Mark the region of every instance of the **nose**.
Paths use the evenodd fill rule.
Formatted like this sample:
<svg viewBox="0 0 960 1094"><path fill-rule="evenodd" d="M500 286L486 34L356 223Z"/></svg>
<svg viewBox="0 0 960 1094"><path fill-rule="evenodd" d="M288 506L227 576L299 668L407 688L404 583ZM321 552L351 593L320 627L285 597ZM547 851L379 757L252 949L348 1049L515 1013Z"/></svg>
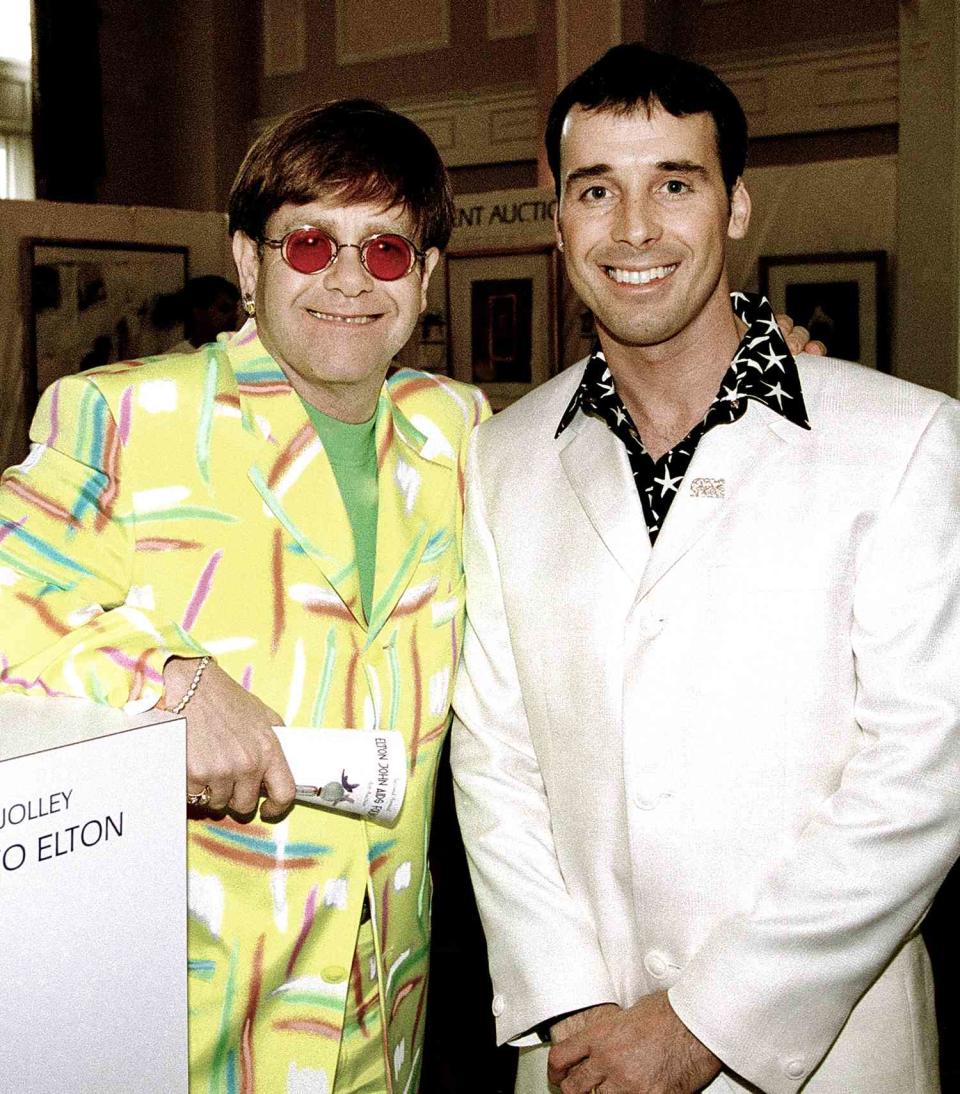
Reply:
<svg viewBox="0 0 960 1094"><path fill-rule="evenodd" d="M356 297L372 289L374 285L373 279L363 266L360 259L360 251L358 245L341 244L338 249L335 260L323 273L325 289L338 292L347 297Z"/></svg>
<svg viewBox="0 0 960 1094"><path fill-rule="evenodd" d="M642 247L658 240L662 231L662 224L657 203L646 193L627 196L618 206L616 219L613 228L614 238L619 242L625 242L636 247Z"/></svg>

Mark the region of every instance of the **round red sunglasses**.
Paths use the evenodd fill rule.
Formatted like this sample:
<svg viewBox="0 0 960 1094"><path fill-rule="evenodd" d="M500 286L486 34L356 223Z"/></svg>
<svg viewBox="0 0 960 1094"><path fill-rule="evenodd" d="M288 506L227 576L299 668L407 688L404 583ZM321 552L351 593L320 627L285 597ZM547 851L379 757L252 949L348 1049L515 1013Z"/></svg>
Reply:
<svg viewBox="0 0 960 1094"><path fill-rule="evenodd" d="M358 250L361 263L366 271L377 280L394 281L406 276L418 261L424 258L425 252L419 250L412 241L402 235L393 233L377 233L355 244L340 243L323 230L310 226L304 226L289 231L280 239L261 238L261 243L272 248L279 248L283 261L292 269L303 274L313 274L325 270L335 262L341 249L352 248Z"/></svg>

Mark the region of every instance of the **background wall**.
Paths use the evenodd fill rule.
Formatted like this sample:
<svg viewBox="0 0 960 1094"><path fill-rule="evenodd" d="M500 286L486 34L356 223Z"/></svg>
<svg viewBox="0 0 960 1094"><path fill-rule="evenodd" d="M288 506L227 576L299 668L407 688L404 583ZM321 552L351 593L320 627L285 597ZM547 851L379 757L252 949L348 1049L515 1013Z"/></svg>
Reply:
<svg viewBox="0 0 960 1094"><path fill-rule="evenodd" d="M386 5L369 0L319 0L309 3L266 1L262 10L268 34L276 27L277 51L292 71L275 73L267 50L268 65L260 70L257 87L259 113L267 117L322 99L356 95L389 100L455 90L463 92L516 85L530 78L536 69L535 4L527 0L503 0L489 5L471 0L402 0ZM303 63L296 70L288 59L300 49ZM417 45L426 41L437 44L425 52ZM494 23L496 38L487 34L490 20Z"/></svg>
<svg viewBox="0 0 960 1094"><path fill-rule="evenodd" d="M249 139L269 120L293 108L332 96L361 94L387 101L425 125L446 159L463 209L477 204L479 195L530 193L547 182L539 161L543 114L560 78L608 41L637 38L708 61L732 84L747 108L753 134L748 179L756 203L752 231L731 253L733 282L752 287L760 254L885 250L890 258L893 345L903 302L928 293L931 276L949 277L956 257L930 265L929 250L914 230L907 238L912 267L900 278L903 210L897 203L927 181L913 164L925 154L923 127L911 122L908 160L901 157L902 14L897 0L813 0L801 6L774 0L567 0L274 0L96 0L105 162L96 193L101 203L219 212ZM927 57L942 71L933 0L911 0L909 86L924 82L916 67ZM942 345L909 357L910 378L957 390L955 340L949 329ZM530 243L528 229L490 222L482 227L460 224L452 246L491 250ZM561 365L582 351L573 303L567 298L560 335ZM81 236L98 223L77 209L63 213L63 234ZM447 318L443 270L431 291L431 311ZM950 217L953 190L938 197L941 222ZM957 126L947 117L937 131L945 148ZM549 245L549 222L536 226L537 245ZM409 364L426 360L414 344L402 355ZM9 216L0 221L0 232L21 230ZM4 345L18 342L19 334L4 329ZM166 225L166 219L146 215L143 224ZM4 436L17 433L5 413ZM561 275L556 296L564 301Z"/></svg>
<svg viewBox="0 0 960 1094"><path fill-rule="evenodd" d="M219 212L249 140L267 120L301 105L339 95L366 95L389 102L427 127L449 165L462 210L508 198L549 200L539 158L544 104L552 99L559 73L577 66L576 44L568 34L606 23L611 41L644 36L653 44L707 60L732 84L747 108L754 136L747 179L754 198L754 222L747 240L731 249L732 281L754 287L759 255L884 249L890 257L893 342L896 338L898 290L898 195L903 164L899 151L899 7L896 0L815 0L803 5L784 5L774 0L608 0L588 5L574 0L396 0L259 0L98 0L105 167L96 191L103 204ZM88 212L88 207L64 206L56 215L57 235L161 238L172 229L170 215ZM502 220L473 225L467 217L455 232L452 249L500 250L514 246L548 246L552 238L549 217L532 226ZM556 285L561 317L558 364L568 364L584 351L577 304L564 291L561 272ZM957 366L939 353L910 359L911 378L955 389ZM12 254L23 232L45 233L9 211L0 216L0 246ZM194 273L206 268L232 273L231 264L200 257L211 248L220 253L220 220L192 259ZM4 318L2 338L9 393L19 391L10 348L23 337ZM8 395L0 433L8 441L22 432L22 404ZM431 289L430 312L447 320L446 282L442 268ZM428 363L439 351L422 352L415 340L402 356L406 363ZM922 9L930 0L917 0L917 41L931 49ZM903 299L916 299L916 282L907 280ZM6 266L8 286L19 276Z"/></svg>
<svg viewBox="0 0 960 1094"><path fill-rule="evenodd" d="M789 49L811 49L822 43L834 46L845 40L861 40L867 36L896 36L899 17L897 0L863 0L854 8L844 3L832 3L827 0L806 0L802 3L784 3L780 0L714 0L705 4L700 0L674 0L657 11L661 18L668 17L671 33L670 48L688 55L713 58L748 53L774 53ZM626 3L624 7L624 36L629 39L631 30L631 13L639 10L638 5Z"/></svg>
<svg viewBox="0 0 960 1094"><path fill-rule="evenodd" d="M98 191L98 202L223 211L233 177L247 147L258 108L258 79L261 72L259 5L238 0L99 0L101 16L99 32L106 166Z"/></svg>
<svg viewBox="0 0 960 1094"><path fill-rule="evenodd" d="M19 461L26 453L28 418L24 365L24 245L28 239L88 240L179 245L189 248L189 276L208 273L232 275L224 214L137 207L117 207L44 202L0 201L0 468Z"/></svg>
<svg viewBox="0 0 960 1094"><path fill-rule="evenodd" d="M751 225L746 239L731 242L728 254L732 286L757 288L757 260L760 255L779 255L812 252L884 250L893 257L896 249L897 157L888 155L795 165L748 168L744 179L752 199Z"/></svg>

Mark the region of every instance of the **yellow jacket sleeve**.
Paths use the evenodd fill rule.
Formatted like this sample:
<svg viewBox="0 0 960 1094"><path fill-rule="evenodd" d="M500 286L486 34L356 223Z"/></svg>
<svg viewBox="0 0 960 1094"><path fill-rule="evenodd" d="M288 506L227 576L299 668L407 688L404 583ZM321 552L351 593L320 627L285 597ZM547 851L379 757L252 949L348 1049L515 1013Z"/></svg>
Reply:
<svg viewBox="0 0 960 1094"><path fill-rule="evenodd" d="M155 706L162 693L162 667L170 655L195 656L198 648L175 622L154 618L148 604L140 603L131 582L135 515L132 496L123 476L123 431L93 378L75 376L59 382L45 393L31 428L31 452L25 462L8 470L0 481L0 691L79 696L137 711Z"/></svg>

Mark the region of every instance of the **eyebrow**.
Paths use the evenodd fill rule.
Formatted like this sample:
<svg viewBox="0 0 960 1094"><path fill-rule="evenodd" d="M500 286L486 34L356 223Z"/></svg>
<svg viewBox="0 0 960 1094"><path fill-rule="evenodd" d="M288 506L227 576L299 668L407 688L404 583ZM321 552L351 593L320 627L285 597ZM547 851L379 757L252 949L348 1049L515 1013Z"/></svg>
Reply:
<svg viewBox="0 0 960 1094"><path fill-rule="evenodd" d="M315 218L299 219L295 218L290 220L284 220L278 225L272 238L280 239L289 233L293 231L308 227L318 229L325 232L329 232L329 229L321 222L323 218Z"/></svg>
<svg viewBox="0 0 960 1094"><path fill-rule="evenodd" d="M677 173L692 174L704 176L707 174L706 168L701 164L694 161L684 160L677 161L661 161L656 164L656 168L661 171L667 173Z"/></svg>
<svg viewBox="0 0 960 1094"><path fill-rule="evenodd" d="M579 168L571 172L567 177L565 181L565 186L568 187L577 182L583 179L601 176L611 173L612 169L609 164L601 163Z"/></svg>
<svg viewBox="0 0 960 1094"><path fill-rule="evenodd" d="M657 162L653 165L656 171L664 173L674 173L703 176L707 176L707 170L702 164L688 160L666 160ZM566 188L582 180L600 177L613 173L614 169L609 164L599 163L579 168L573 171L568 175L565 181Z"/></svg>
<svg viewBox="0 0 960 1094"><path fill-rule="evenodd" d="M278 229L276 239L292 231L306 227L319 229L339 241L339 237L335 228L334 219L329 213L323 213L304 219L293 215L288 222L283 221L283 227ZM360 238L365 239L380 234L400 234L412 239L414 238L414 231L407 232L404 227L388 221L384 218L374 217L366 223Z"/></svg>

